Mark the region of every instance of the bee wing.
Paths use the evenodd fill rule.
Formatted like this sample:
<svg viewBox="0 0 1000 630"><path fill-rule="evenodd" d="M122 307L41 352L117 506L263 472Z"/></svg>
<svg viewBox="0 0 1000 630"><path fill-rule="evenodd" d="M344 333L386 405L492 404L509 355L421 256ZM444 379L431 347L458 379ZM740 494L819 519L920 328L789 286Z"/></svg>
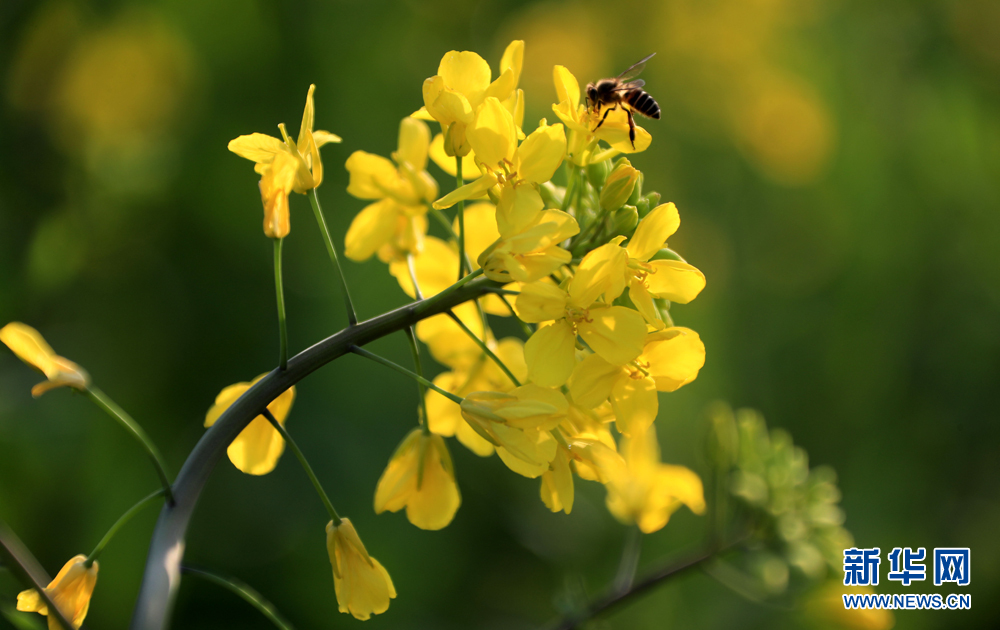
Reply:
<svg viewBox="0 0 1000 630"><path fill-rule="evenodd" d="M639 75L643 70L647 61L653 57L656 53L654 52L631 66L621 73L617 78L621 80L626 81L633 79Z"/></svg>
<svg viewBox="0 0 1000 630"><path fill-rule="evenodd" d="M614 90L612 90L616 92L627 91L634 89L642 88L645 84L644 80L639 79L626 83L620 87Z"/></svg>

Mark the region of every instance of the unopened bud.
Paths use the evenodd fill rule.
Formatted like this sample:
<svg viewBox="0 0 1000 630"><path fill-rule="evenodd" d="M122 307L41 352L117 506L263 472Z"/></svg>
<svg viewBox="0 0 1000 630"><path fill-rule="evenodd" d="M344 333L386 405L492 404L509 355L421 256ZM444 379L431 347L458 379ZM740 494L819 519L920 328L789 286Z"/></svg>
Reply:
<svg viewBox="0 0 1000 630"><path fill-rule="evenodd" d="M640 171L635 185L628 199L627 203L634 206L638 203L642 195L642 188L644 180L644 176L641 171Z"/></svg>
<svg viewBox="0 0 1000 630"><path fill-rule="evenodd" d="M609 174L601 191L600 198L600 205L603 210L610 212L616 211L624 205L631 195L639 176L639 171L632 167L624 157L615 167L613 171Z"/></svg>
<svg viewBox="0 0 1000 630"><path fill-rule="evenodd" d="M659 250L652 256L651 260L674 260L682 262L686 262L680 255L673 250L665 247Z"/></svg>
<svg viewBox="0 0 1000 630"><path fill-rule="evenodd" d="M600 190L604 185L611 170L610 160L604 160L596 163L589 164L586 168L588 179L595 190Z"/></svg>
<svg viewBox="0 0 1000 630"><path fill-rule="evenodd" d="M653 191L643 197L638 204L635 204L639 210L640 218L644 218L649 211L657 207L660 203L661 195L657 192Z"/></svg>
<svg viewBox="0 0 1000 630"><path fill-rule="evenodd" d="M625 205L615 212L612 232L615 235L630 236L637 226L639 218L637 209L633 206L629 205Z"/></svg>

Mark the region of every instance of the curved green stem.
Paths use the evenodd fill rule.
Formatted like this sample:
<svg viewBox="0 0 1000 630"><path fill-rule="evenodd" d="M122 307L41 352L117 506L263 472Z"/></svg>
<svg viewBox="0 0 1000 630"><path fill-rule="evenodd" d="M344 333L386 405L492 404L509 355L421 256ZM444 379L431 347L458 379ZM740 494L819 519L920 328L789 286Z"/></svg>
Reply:
<svg viewBox="0 0 1000 630"><path fill-rule="evenodd" d="M181 567L184 573L195 575L224 588L234 593L255 608L278 628L282 630L293 630L292 625L280 615L275 606L257 591L242 581L235 578L222 576L206 570L185 565Z"/></svg>
<svg viewBox="0 0 1000 630"><path fill-rule="evenodd" d="M615 578L614 584L622 592L626 591L631 587L634 580L640 557L642 544L642 533L638 527L634 525L627 529L626 534L626 538L619 564L618 572Z"/></svg>
<svg viewBox="0 0 1000 630"><path fill-rule="evenodd" d="M520 387L521 383L501 359L489 348L487 344L474 333L453 311L449 311L448 315L476 344L511 380L516 387Z"/></svg>
<svg viewBox="0 0 1000 630"><path fill-rule="evenodd" d="M357 316L351 299L346 280L332 239L318 200L315 188L310 191L309 198L318 224L331 260L336 268L341 287L350 326L355 326L358 322Z"/></svg>
<svg viewBox="0 0 1000 630"><path fill-rule="evenodd" d="M457 212L459 223L458 245L459 257L459 262L458 279L461 280L465 274L466 255L465 257L465 219L464 215L465 207L465 200L463 199L458 202L458 208ZM456 189L463 185L463 175L462 171L463 165L463 161L462 157L456 155Z"/></svg>
<svg viewBox="0 0 1000 630"><path fill-rule="evenodd" d="M282 263L282 257L283 239L274 239L274 258L275 280L279 324L280 346L279 363L280 369L285 370L287 367L288 351L288 342L285 305L283 286Z"/></svg>
<svg viewBox="0 0 1000 630"><path fill-rule="evenodd" d="M91 386L84 390L88 398L115 420L135 437L147 452L160 479L168 503L173 504L174 498L170 482L165 470L162 458L157 448L143 429L120 407L97 387Z"/></svg>
<svg viewBox="0 0 1000 630"><path fill-rule="evenodd" d="M287 371L273 370L238 398L203 435L186 459L173 485L175 503L166 505L162 511L151 539L146 565L131 624L132 630L164 630L168 628L177 591L181 582L180 565L184 555L186 533L202 492L215 466L224 458L228 446L272 400L313 372L349 352L352 347L364 345L481 296L489 289L500 285L488 280L472 281L467 275L463 281L430 298L406 304L394 310L345 329L315 344L289 359ZM479 276L478 271L469 276Z"/></svg>
<svg viewBox="0 0 1000 630"><path fill-rule="evenodd" d="M431 389L451 400L457 404L461 404L463 399L439 387L430 381L419 375L391 361L357 346L351 346L350 351L354 353L386 366L412 378L422 385Z"/></svg>
<svg viewBox="0 0 1000 630"><path fill-rule="evenodd" d="M297 444L284 427L273 415L266 407L261 413L282 436L288 446L293 452L303 468L328 512L335 526L340 526L341 519L332 504L328 496L315 473Z"/></svg>
<svg viewBox="0 0 1000 630"><path fill-rule="evenodd" d="M134 505L119 518L100 541L86 559L85 564L88 568L95 562L105 547L120 529L136 514L156 499L164 494L165 490L161 488L142 499Z"/></svg>

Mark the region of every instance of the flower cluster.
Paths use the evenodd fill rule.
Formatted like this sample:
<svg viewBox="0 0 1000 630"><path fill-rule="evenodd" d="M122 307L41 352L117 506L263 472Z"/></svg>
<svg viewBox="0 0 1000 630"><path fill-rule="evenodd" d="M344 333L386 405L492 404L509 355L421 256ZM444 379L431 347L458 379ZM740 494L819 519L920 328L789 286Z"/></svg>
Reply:
<svg viewBox="0 0 1000 630"><path fill-rule="evenodd" d="M358 151L348 158L349 194L374 202L355 217L345 243L349 258L363 260L376 253L409 296L434 296L469 274L482 274L503 286L484 298L418 323L415 334L447 370L437 375L425 396L426 422L403 441L377 486L376 511L406 509L410 521L423 529L438 529L452 520L460 501L450 457L442 437L454 437L479 456L497 455L514 473L541 480L541 499L553 511L572 511L575 476L605 484L609 511L624 523L635 523L646 533L659 530L681 504L700 514L705 509L701 480L690 469L661 463L654 424L658 411L658 392L671 392L695 379L704 362L705 348L695 330L674 325L669 306L693 300L706 285L703 274L666 246L681 223L674 203L660 204L658 193L642 194L643 175L619 154L641 152L651 144L650 133L637 127L634 148L629 139L626 111L613 111L598 129L601 112L582 104L579 82L564 66L553 68L559 102L551 106L559 122L540 121L535 130L524 129L524 94L518 87L525 45L516 40L505 49L496 79L488 63L474 52L447 52L435 75L423 82L424 107L402 120L398 149L390 160ZM491 331L490 317L518 317L528 337L497 339ZM457 181L454 190L434 200L438 186L426 170L428 158ZM428 214L444 227L444 238L428 234ZM434 138L424 121L439 123L440 131Z"/></svg>

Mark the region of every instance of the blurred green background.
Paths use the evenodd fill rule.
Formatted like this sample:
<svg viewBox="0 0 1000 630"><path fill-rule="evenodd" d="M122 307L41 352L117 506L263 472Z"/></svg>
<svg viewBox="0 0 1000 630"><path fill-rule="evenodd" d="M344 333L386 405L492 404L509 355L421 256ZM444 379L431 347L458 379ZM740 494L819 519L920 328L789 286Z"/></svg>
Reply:
<svg viewBox="0 0 1000 630"><path fill-rule="evenodd" d="M665 460L704 471L704 410L713 399L756 408L808 450L812 462L837 468L849 527L860 546L972 547L972 586L972 611L897 613L897 628L989 628L1000 620L1000 501L1000 4L990 0L674 0L657 2L261 1L3 1L0 10L0 323L18 319L39 328L58 352L88 368L97 383L148 429L175 473L201 434L204 414L221 388L272 369L278 353L270 243L261 232L261 206L251 165L225 149L237 134L297 127L307 86L316 82L317 125L345 138L322 151L328 174L319 194L339 247L350 220L366 203L347 196L343 160L356 149L387 156L394 150L399 119L422 105L420 86L447 50L475 49L494 67L510 39L525 39L526 127L553 113L552 65L564 64L583 82L613 75L648 52L658 52L643 76L664 117L642 123L655 137L650 150L633 158L651 188L677 203L684 223L671 245L706 273L709 286L694 304L673 309L677 322L700 331L709 352L698 381L661 399L659 427ZM441 532L419 532L400 515L373 515L374 484L397 442L415 423L416 387L395 374L347 356L303 381L289 423L342 513L351 517L369 548L391 572L400 596L370 628L533 628L582 588L596 591L614 572L625 531L605 512L601 487L581 481L573 514L549 514L538 498L538 485L451 442L464 502L453 524ZM6 351L0 353L0 512L52 574L74 553L87 553L122 511L157 486L153 470L127 434L83 399L63 389L32 401L28 389L39 377ZM327 516L294 459L287 455L269 477L245 477L224 460L213 475L191 525L186 561L239 576L270 597L298 628L353 628L360 623L337 611L323 531ZM656 590L594 626L610 628L812 628L813 618L749 603L700 573ZM306 200L294 195L285 274L292 349L297 351L343 327L346 314ZM134 602L156 509L131 523L105 552L88 626L125 628ZM268 623L238 598L191 577L182 584L174 628L268 628ZM345 265L361 318L374 316L407 300L381 262ZM663 531L647 537L641 565L699 545L705 520L682 509ZM372 346L403 364L410 359L402 334ZM930 581L907 589L884 580L882 592L933 592ZM0 591L11 604L16 585L0 574Z"/></svg>

